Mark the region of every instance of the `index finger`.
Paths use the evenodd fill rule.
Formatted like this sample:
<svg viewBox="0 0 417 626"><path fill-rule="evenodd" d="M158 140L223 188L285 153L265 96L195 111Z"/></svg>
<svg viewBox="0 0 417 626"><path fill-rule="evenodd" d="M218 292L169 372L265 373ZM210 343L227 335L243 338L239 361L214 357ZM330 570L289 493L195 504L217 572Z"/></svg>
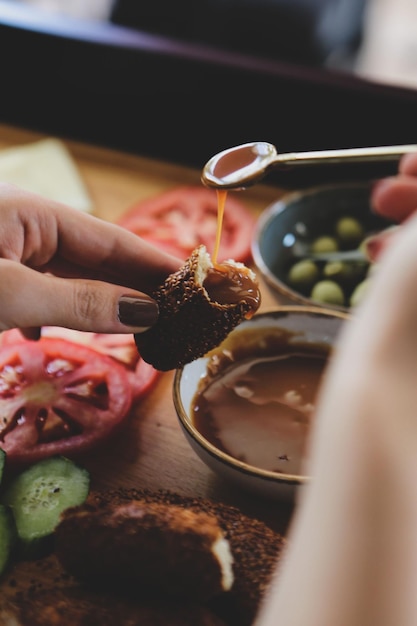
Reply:
<svg viewBox="0 0 417 626"><path fill-rule="evenodd" d="M84 213L80 215L76 210L64 211L57 210L56 215L59 237L59 255L63 260L72 263L75 259L77 264L101 274L123 278L132 286L145 290L158 286L171 273L177 270L182 261L158 249L138 236L116 225Z"/></svg>
<svg viewBox="0 0 417 626"><path fill-rule="evenodd" d="M412 214L417 208L417 178L409 175L399 175L396 177L385 179L379 182L373 189L371 197L371 202L374 209L381 215L398 222L402 222Z"/></svg>
<svg viewBox="0 0 417 626"><path fill-rule="evenodd" d="M146 291L156 287L171 273L177 270L182 262L146 242L136 235L121 227L96 217L9 185L0 184L0 197L7 252L4 256L24 263L41 271L52 271L60 275L81 276L106 280L112 278L114 282Z"/></svg>
<svg viewBox="0 0 417 626"><path fill-rule="evenodd" d="M417 153L407 154L407 155L403 156L400 162L399 169L400 173L408 175L417 176Z"/></svg>

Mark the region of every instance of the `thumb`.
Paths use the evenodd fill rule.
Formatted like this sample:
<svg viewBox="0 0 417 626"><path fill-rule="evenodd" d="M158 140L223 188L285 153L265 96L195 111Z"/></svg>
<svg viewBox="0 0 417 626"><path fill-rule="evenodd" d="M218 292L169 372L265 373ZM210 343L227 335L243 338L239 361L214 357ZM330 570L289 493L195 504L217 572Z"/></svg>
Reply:
<svg viewBox="0 0 417 626"><path fill-rule="evenodd" d="M158 315L158 307L156 302L146 294L116 285L100 281L79 279L66 279L40 273L16 262L0 259L0 300L2 304L0 315L0 330L17 327L26 328L41 326L60 326L78 330L105 333L135 333L144 331L156 322Z"/></svg>
<svg viewBox="0 0 417 626"><path fill-rule="evenodd" d="M398 226L392 226L366 238L362 244L366 255L371 262L378 262L384 251L395 241L395 237L398 235L400 227Z"/></svg>

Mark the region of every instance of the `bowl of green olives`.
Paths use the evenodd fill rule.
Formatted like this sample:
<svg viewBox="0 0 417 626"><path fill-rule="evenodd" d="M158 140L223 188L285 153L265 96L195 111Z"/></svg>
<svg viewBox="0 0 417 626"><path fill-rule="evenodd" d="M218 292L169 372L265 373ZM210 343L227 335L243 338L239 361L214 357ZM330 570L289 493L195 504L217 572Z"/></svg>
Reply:
<svg viewBox="0 0 417 626"><path fill-rule="evenodd" d="M370 236L392 225L389 221L377 215L371 210L370 201L371 183L346 183L316 187L300 192L290 192L264 210L257 223L252 244L252 252L255 265L280 304L320 305L346 311L357 305L365 295L371 280L374 268L366 256L364 242Z"/></svg>

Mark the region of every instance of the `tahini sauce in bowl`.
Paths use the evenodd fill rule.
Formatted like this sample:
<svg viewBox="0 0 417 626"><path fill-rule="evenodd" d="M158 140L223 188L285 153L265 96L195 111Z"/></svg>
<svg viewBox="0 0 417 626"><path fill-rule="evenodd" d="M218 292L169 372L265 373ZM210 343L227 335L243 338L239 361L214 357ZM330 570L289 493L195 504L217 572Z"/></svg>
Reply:
<svg viewBox="0 0 417 626"><path fill-rule="evenodd" d="M291 347L291 333L274 329L267 331L246 329L232 337L226 349L212 354L208 361L207 374L201 380L192 405L192 423L203 436L220 450L243 462L266 470L283 473L299 474L314 410L316 395L329 354L328 347L308 344Z"/></svg>
<svg viewBox="0 0 417 626"><path fill-rule="evenodd" d="M187 438L199 456L214 470L245 487L264 495L281 497L284 492L292 492L294 487L306 481L303 469L308 447L308 441L314 419L315 403L323 375L333 354L335 340L348 314L313 307L289 306L258 314L235 329L220 346L205 356L177 371L174 382L174 401L180 421Z"/></svg>

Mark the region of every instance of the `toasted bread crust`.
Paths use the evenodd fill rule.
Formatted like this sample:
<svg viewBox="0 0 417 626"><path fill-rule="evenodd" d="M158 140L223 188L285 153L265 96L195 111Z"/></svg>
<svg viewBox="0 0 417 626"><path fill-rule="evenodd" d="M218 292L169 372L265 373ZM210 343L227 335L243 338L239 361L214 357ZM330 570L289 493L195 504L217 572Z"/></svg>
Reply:
<svg viewBox="0 0 417 626"><path fill-rule="evenodd" d="M238 626L250 626L255 618L261 602L269 586L272 574L285 548L286 542L284 537L259 520L247 516L235 507L222 503L214 502L208 499L188 497L168 491L156 491L128 489L91 493L88 503L99 509L109 504L113 506L127 503L133 500L151 503L160 503L214 516L230 545L233 558L234 583L230 591L214 597L208 604L225 622Z"/></svg>
<svg viewBox="0 0 417 626"><path fill-rule="evenodd" d="M83 626L100 624L106 626L193 626L251 626L267 589L277 562L281 557L286 544L285 539L262 522L244 515L238 508L204 498L193 498L167 491L154 491L122 488L91 493L84 508L98 512L109 508L129 507L133 501L173 507L174 519L179 507L193 513L192 520L196 513L208 515L210 528L213 516L229 543L234 561L233 566L235 580L231 589L205 602L197 603L191 595L178 601L160 594L156 600L139 588L135 590L134 596L107 590L100 590L80 581L65 570L55 554L38 561L18 563L2 580L2 590L7 587L7 599L2 597L0 604L0 623L22 626Z"/></svg>
<svg viewBox="0 0 417 626"><path fill-rule="evenodd" d="M251 304L244 299L235 304L221 304L212 301L203 285L208 266L211 262L204 246L199 246L180 269L168 277L164 284L151 295L159 305L159 317L157 323L147 331L135 335L135 342L142 358L159 370L165 371L177 368L202 356L222 342L225 338L252 310Z"/></svg>
<svg viewBox="0 0 417 626"><path fill-rule="evenodd" d="M34 585L24 590L16 589L15 598L12 602L0 603L0 625L5 626L169 626L228 626L225 622L206 607L193 601L177 603L151 600L142 598L131 599L108 592L93 591L89 588L78 585L69 580L58 587L52 579L50 585L45 584L41 587ZM54 568L54 561L50 558L44 563Z"/></svg>
<svg viewBox="0 0 417 626"><path fill-rule="evenodd" d="M121 589L137 595L138 590L159 597L183 598L201 602L222 593L225 589L223 585L223 564L217 557L216 544L223 539L223 533L214 515L163 503L152 503L141 500L133 500L120 504L110 503L105 506L95 506L88 504L66 510L55 532L55 550L59 559L68 572L90 585L94 580L94 585L99 588ZM231 552L224 556L229 560L224 566L231 567Z"/></svg>

